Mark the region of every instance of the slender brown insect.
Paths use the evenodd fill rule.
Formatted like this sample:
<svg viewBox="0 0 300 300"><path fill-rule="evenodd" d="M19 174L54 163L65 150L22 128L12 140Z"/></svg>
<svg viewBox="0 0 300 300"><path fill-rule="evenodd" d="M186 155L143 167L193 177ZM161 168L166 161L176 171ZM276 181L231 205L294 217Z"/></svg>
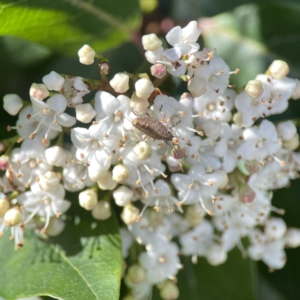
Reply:
<svg viewBox="0 0 300 300"><path fill-rule="evenodd" d="M175 137L172 132L171 129L158 120L150 116L145 116L147 117L142 117L136 118L132 121L132 125L142 132L144 133L155 140L162 140L166 142L168 144L173 144L173 140Z"/></svg>

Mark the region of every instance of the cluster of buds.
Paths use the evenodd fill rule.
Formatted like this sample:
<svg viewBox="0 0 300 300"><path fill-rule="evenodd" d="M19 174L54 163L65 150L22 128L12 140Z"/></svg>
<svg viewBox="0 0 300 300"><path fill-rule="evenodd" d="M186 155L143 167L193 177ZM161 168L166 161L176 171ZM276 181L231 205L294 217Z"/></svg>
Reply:
<svg viewBox="0 0 300 300"><path fill-rule="evenodd" d="M295 124L291 121L273 123L263 118L284 112L288 106L288 99L300 99L300 82L296 79L288 78L289 67L284 61L274 61L265 74L258 75L247 83L243 92L237 94L229 84L230 76L238 73L238 69L231 71L223 59L216 55L216 49L201 48L197 41L201 33L195 20L183 28L176 26L165 37L172 48L162 48L162 41L154 34L144 35L142 41L146 58L151 64L151 75L159 79L172 75L187 82L187 92L177 99L163 93L152 82L147 74L134 75L126 73L118 73L110 81L110 92L98 89L92 102L83 104L83 96L90 92L90 86L84 78L63 76L53 71L42 78L43 84L33 84L30 90L31 104L24 107L22 99L12 94L4 96L4 109L13 116L20 112L15 128L18 135L15 141L22 144L10 152L2 169L6 172L0 180L0 233L9 227L17 248L23 244L23 230L36 227L44 234L57 235L64 229L64 223L59 217L69 209L71 202L64 199L66 191L79 192L79 203L82 208L91 212L91 219L104 220L111 216L110 194L114 204L123 208L121 216L124 225L120 230L122 241L122 253L125 260L134 242L144 246L137 263L128 267L123 279L131 292L125 299L146 299L155 284L160 288L162 299L177 299L179 294L175 278L181 266L179 254L191 256L195 264L198 257L205 257L212 266L226 262L228 252L238 245L242 253L255 260L262 260L272 269L282 269L286 260L284 247L298 247L300 243L300 229L288 228L282 219L271 214L283 214L283 210L272 206L272 190L288 186L291 179L298 178L300 169L299 139ZM82 64L93 64L96 53L86 45L78 53ZM104 61L99 66L103 75L109 72L110 66ZM63 142L62 133L71 132L71 145ZM108 197L99 201L97 193L99 189L107 192ZM241 242L246 236L251 243L246 249ZM134 92L128 92L131 80L135 88ZM74 117L65 111L75 110Z"/></svg>

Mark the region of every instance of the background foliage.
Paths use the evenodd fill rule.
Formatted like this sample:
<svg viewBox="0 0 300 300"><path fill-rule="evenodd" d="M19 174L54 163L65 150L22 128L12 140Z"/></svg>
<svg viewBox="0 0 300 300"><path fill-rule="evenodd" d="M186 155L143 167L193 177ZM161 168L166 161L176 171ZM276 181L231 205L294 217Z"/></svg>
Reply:
<svg viewBox="0 0 300 300"><path fill-rule="evenodd" d="M17 93L24 99L28 99L28 92L32 82L41 82L41 77L53 70L62 73L97 79L100 75L97 66L85 66L78 64L77 51L84 44L88 44L109 58L112 66L111 74L124 70L134 73L149 70L149 65L144 62L140 38L144 33L154 32L161 36L165 35L164 28L168 22L184 25L191 20L200 18L202 30L202 46L217 48L218 54L223 57L233 71L237 66L241 71L238 76L232 77L234 85L241 88L258 73L263 72L274 58L288 61L291 70L290 77L300 78L300 23L299 19L300 5L298 0L277 1L215 0L113 0L108 1L100 0L87 1L81 0L0 0L0 99L7 93ZM119 299L119 288L122 264L117 220L115 216L104 222L93 222L89 213L80 212L81 222L78 222L79 209L76 205L77 201L70 194L68 199L73 201L72 209L67 214L67 225L63 234L54 239L42 240L30 232L24 248L14 253L12 243L4 237L0 241L0 297L11 299L36 295L43 295L61 299ZM272 299L276 300L299 299L300 291L300 249L287 250L288 261L285 268L270 274L265 265L242 258L237 250L233 251L224 265L213 267L200 259L197 265L191 265L189 258L182 258L185 268L179 273L178 282L181 293L180 299L245 299ZM287 189L276 191L274 197L274 205L286 210L285 220L288 226L300 227L299 213L300 209L300 183L298 179ZM5 132L6 125L15 123L15 119L3 112L1 103L0 139L13 134ZM300 117L300 104L295 100L280 119L296 119ZM169 80L163 85L164 92L178 95L184 91L180 83ZM154 290L153 299L159 299L158 291ZM122 286L121 294L127 293Z"/></svg>

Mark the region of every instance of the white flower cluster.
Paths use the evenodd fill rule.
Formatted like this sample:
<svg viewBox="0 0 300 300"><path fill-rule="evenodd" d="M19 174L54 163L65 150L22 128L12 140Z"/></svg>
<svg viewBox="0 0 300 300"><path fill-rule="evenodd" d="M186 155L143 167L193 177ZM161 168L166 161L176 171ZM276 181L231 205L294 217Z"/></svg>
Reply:
<svg viewBox="0 0 300 300"><path fill-rule="evenodd" d="M282 219L271 216L271 211L280 214L284 212L272 206L272 190L288 186L290 179L296 179L300 170L300 154L294 151L299 145L299 139L295 125L290 120L275 124L262 118L285 111L288 106L288 100L300 98L300 85L298 80L286 77L289 70L285 62L274 61L266 73L259 75L247 84L244 91L237 95L229 84L229 75L238 73L238 69L232 72L222 58L218 57L215 49L201 48L197 41L201 32L194 20L184 28L177 26L166 35L167 42L173 47L169 49L162 48L162 41L154 34L143 36L142 42L146 52L146 59L152 64L151 75L161 78L170 74L186 81L189 92L182 95L179 101L161 92L144 73L134 82L135 92L129 93L129 80L136 77L126 73L119 73L109 82L116 93L127 93L116 96L102 90L97 92L93 102L83 104L83 96L89 92L89 87L81 77L63 77L54 71L43 78L43 84L33 84L30 90L31 104L21 110L16 126L21 146L12 150L6 172L0 182L2 192L0 202L0 232L10 226L17 247L23 243L23 228L35 226L50 235L59 234L63 229L63 221L57 218L68 209L71 203L64 199L65 191L79 192L79 203L84 209L92 211L92 217L101 220L111 217L111 207L108 201L98 201L96 188L111 191L116 205L123 207L121 218L128 228L121 228L124 259L134 241L145 246L145 251L139 254L138 264L129 267L125 276L125 283L132 291L131 299L143 299L150 294L153 285L160 284L162 299L177 299L179 291L173 280L181 267L179 253L192 256L192 261L197 263L197 257L205 257L212 266L226 262L228 252L237 245L244 255L248 254L254 260L262 260L272 269L283 268L286 259L284 248L300 246L300 229L288 228ZM7 95L3 107L14 116L22 106L22 100L15 95ZM91 64L94 60L95 52L86 44L79 52L81 63ZM72 146L64 145L61 138L66 127L71 127ZM241 241L245 236L251 241L250 246L246 250ZM74 127L76 121L88 124L88 127ZM76 118L65 112L75 107ZM171 240L178 236L180 245ZM56 170L61 167L61 176Z"/></svg>

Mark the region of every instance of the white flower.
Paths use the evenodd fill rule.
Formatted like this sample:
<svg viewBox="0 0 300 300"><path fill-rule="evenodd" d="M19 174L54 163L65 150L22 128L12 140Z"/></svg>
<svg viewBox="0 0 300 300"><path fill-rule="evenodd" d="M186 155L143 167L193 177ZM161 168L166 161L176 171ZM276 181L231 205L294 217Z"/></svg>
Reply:
<svg viewBox="0 0 300 300"><path fill-rule="evenodd" d="M168 43L176 48L179 48L181 52L181 55L184 55L193 53L197 52L200 46L199 45L199 44L195 42L197 41L201 33L201 29L198 28L197 23L196 21L191 21L186 27L182 28L179 26L177 26L171 29L166 36L166 39Z"/></svg>
<svg viewBox="0 0 300 300"><path fill-rule="evenodd" d="M88 164L88 169L92 174L99 173L103 172L108 170L111 164L111 159L112 151L116 149L119 141L117 137L113 135L107 136L108 129L105 123L93 125L87 129L78 127L71 130L71 138L73 143L77 150L76 152L76 156L79 161Z"/></svg>
<svg viewBox="0 0 300 300"><path fill-rule="evenodd" d="M259 127L259 128L252 127L244 130L243 135L245 142L238 148L237 153L242 159L263 161L267 156L274 156L281 148L281 142L276 131L275 126L271 122L267 120L263 120Z"/></svg>
<svg viewBox="0 0 300 300"><path fill-rule="evenodd" d="M132 110L130 106L130 99L122 94L116 98L112 95L108 93L103 91L98 91L95 96L95 109L97 113L96 120L101 124L106 124L107 126L106 134L108 135L112 134L116 135L121 139L125 139L125 128L131 127L131 122L127 119Z"/></svg>
<svg viewBox="0 0 300 300"><path fill-rule="evenodd" d="M154 87L151 81L147 78L142 78L137 81L136 81L135 85L135 89L137 97L144 99L148 99L154 90Z"/></svg>
<svg viewBox="0 0 300 300"><path fill-rule="evenodd" d="M113 192L113 197L115 201L118 206L125 206L125 205L130 203L133 199L134 193L131 189L125 186L121 186Z"/></svg>
<svg viewBox="0 0 300 300"><path fill-rule="evenodd" d="M25 224L31 220L35 215L47 218L43 229L45 230L49 225L50 217L54 216L59 217L63 213L67 211L71 204L68 200L64 200L65 192L64 188L60 183L55 191L47 192L42 190L37 182L31 185L31 191L20 194L17 198L19 204L24 206L25 210L30 213L29 217L25 220Z"/></svg>
<svg viewBox="0 0 300 300"><path fill-rule="evenodd" d="M171 278L176 275L181 265L178 256L179 250L176 244L167 241L161 238L154 238L148 248L149 250L140 254L139 261L142 267L146 270L147 276L147 282L155 284L159 283L163 281L168 278Z"/></svg>

